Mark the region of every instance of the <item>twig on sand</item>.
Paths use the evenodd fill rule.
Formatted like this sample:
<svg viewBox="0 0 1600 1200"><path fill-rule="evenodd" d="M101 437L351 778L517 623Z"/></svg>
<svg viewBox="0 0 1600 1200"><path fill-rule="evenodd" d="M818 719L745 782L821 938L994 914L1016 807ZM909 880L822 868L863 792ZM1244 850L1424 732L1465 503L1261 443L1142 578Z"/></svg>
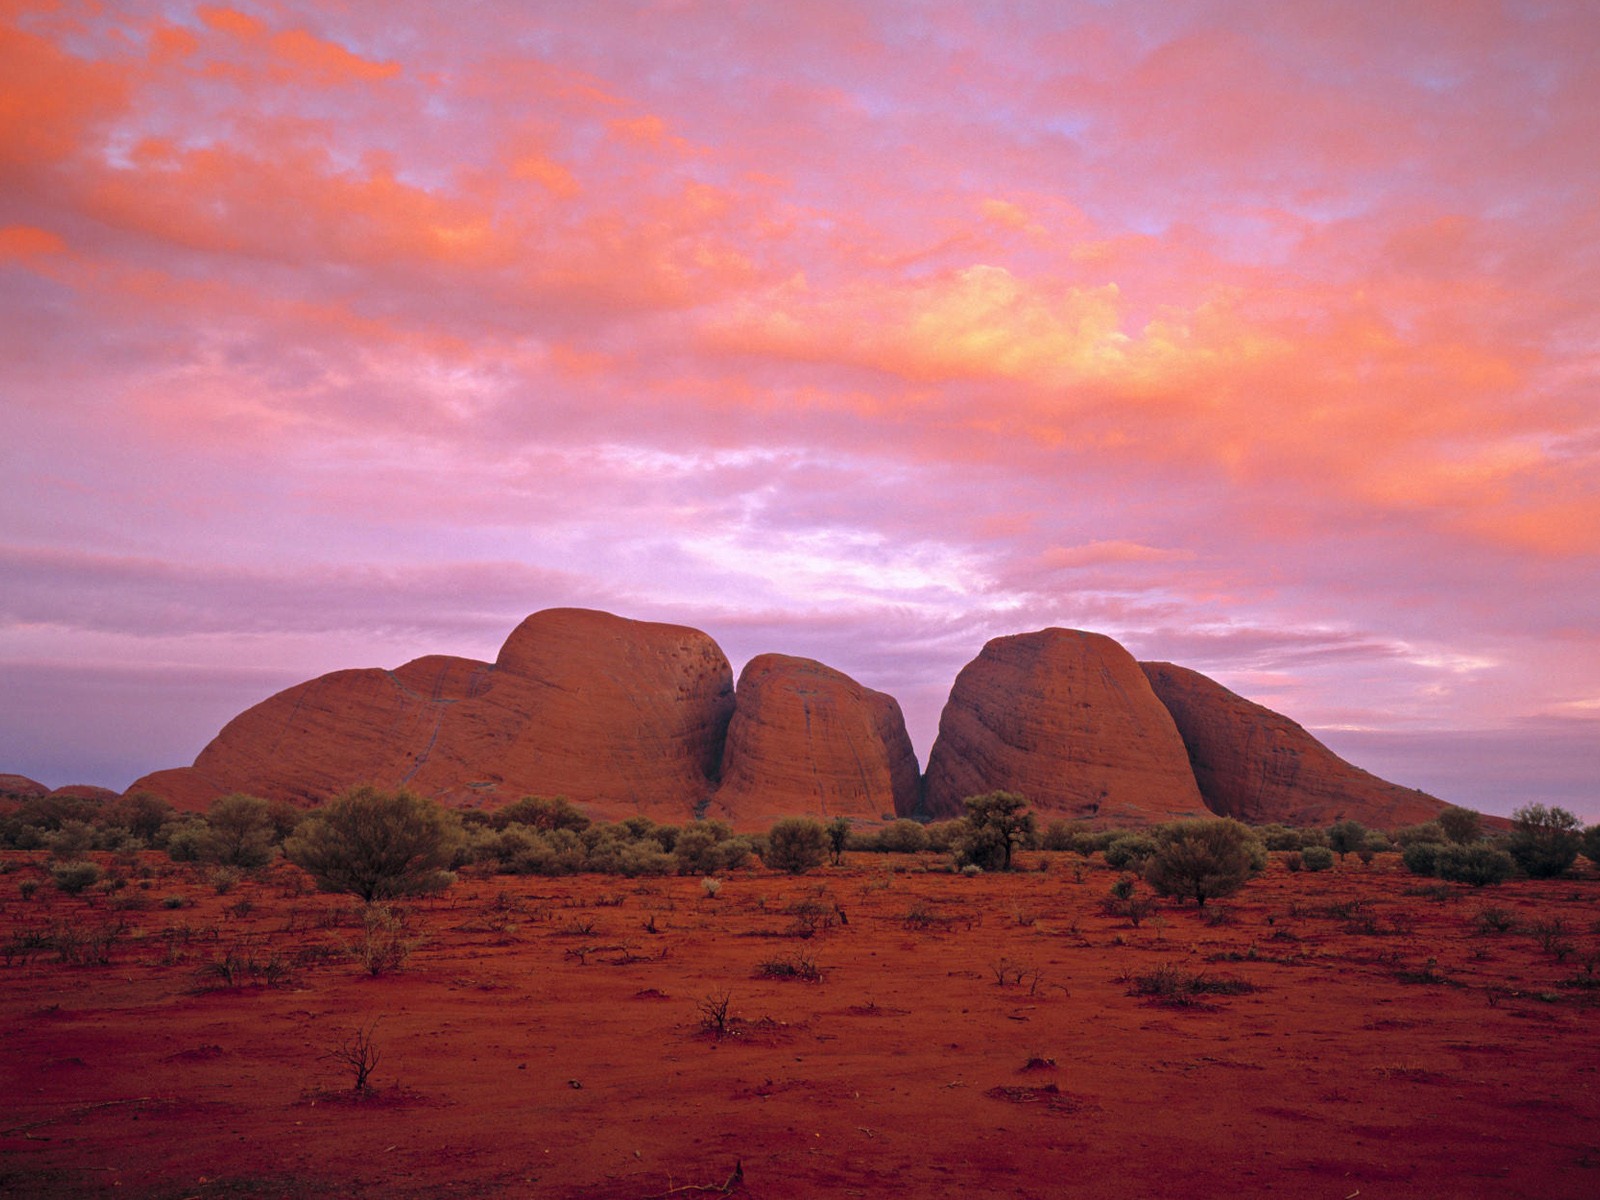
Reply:
<svg viewBox="0 0 1600 1200"><path fill-rule="evenodd" d="M650 1195L641 1200L658 1200L663 1197L695 1193L721 1195L730 1195L742 1190L744 1175L742 1167L742 1160L738 1160L732 1173L724 1183L720 1184L686 1185L670 1188L666 1191Z"/></svg>

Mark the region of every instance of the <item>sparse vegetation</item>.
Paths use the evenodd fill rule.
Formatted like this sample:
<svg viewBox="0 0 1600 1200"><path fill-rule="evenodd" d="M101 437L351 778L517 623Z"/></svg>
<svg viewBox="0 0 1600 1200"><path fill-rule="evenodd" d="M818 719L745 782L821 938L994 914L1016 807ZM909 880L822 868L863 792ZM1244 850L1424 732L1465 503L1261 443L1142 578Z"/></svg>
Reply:
<svg viewBox="0 0 1600 1200"><path fill-rule="evenodd" d="M795 875L803 874L826 863L829 853L829 833L822 823L810 818L795 817L782 819L774 824L767 835L767 850L763 858L768 867Z"/></svg>
<svg viewBox="0 0 1600 1200"><path fill-rule="evenodd" d="M1514 810L1512 831L1505 846L1523 872L1532 878L1552 878L1565 874L1575 861L1582 843L1582 824L1575 815L1560 807L1548 807L1542 804L1531 804Z"/></svg>
<svg viewBox="0 0 1600 1200"><path fill-rule="evenodd" d="M965 799L964 829L955 846L958 861L964 866L976 866L983 870L1010 870L1015 850L1030 843L1035 827L1035 821L1024 797L1014 792L994 791Z"/></svg>
<svg viewBox="0 0 1600 1200"><path fill-rule="evenodd" d="M436 892L450 885L455 876L448 870L462 837L458 825L437 803L402 789L392 793L364 786L345 793L312 815L285 845L285 856L308 872L322 890L351 893L368 902Z"/></svg>
<svg viewBox="0 0 1600 1200"><path fill-rule="evenodd" d="M1145 866L1145 880L1161 895L1193 900L1202 908L1207 900L1233 894L1265 866L1266 851L1243 824L1228 818L1209 820L1186 820L1162 826L1155 831L1157 849Z"/></svg>

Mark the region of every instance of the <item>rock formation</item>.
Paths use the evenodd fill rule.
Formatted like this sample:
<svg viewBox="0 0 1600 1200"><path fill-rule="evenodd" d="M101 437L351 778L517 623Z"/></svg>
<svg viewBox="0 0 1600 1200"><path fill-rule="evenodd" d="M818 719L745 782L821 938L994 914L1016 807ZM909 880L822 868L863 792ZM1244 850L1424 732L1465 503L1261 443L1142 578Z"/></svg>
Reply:
<svg viewBox="0 0 1600 1200"><path fill-rule="evenodd" d="M45 785L25 776L0 772L0 799L32 799L46 796L50 789Z"/></svg>
<svg viewBox="0 0 1600 1200"><path fill-rule="evenodd" d="M906 815L959 816L966 796L994 790L1020 791L1043 821L1062 818L1131 827L1215 812L1249 821L1323 825L1345 816L1385 829L1430 819L1444 806L1434 798L1387 783L1340 760L1297 725L1194 672L1162 663L1139 665L1117 642L1098 634L1056 628L994 639L959 673L922 781L897 701L813 660L766 653L747 663L735 692L730 664L710 636L689 627L636 621L585 609L552 609L529 616L507 639L494 663L444 656L420 657L398 668L341 670L289 688L237 716L188 767L154 772L132 784L193 812L234 790L305 804L319 803L353 785L406 786L455 806L499 806L527 795L565 796L597 819L641 814L671 824L710 814L749 831L785 815L844 816L866 824ZM0 776L0 788L19 794L44 787L19 776Z"/></svg>
<svg viewBox="0 0 1600 1200"><path fill-rule="evenodd" d="M961 815L965 797L995 789L1022 793L1041 819L1087 819L1103 826L1141 826L1187 816L1208 815L1177 729L1132 656L1114 640L1099 634L1054 628L991 640L959 674L943 712L925 780L924 811L934 819Z"/></svg>
<svg viewBox="0 0 1600 1200"><path fill-rule="evenodd" d="M1185 743L1197 783L1208 807L1216 813L1254 824L1278 822L1292 825L1323 826L1347 817L1377 828L1392 829L1433 819L1446 805L1428 794L1391 784L1342 760L1291 719L1241 697L1198 672L1165 662L1141 663L1155 693L1170 712Z"/></svg>
<svg viewBox="0 0 1600 1200"><path fill-rule="evenodd" d="M848 676L813 660L766 653L750 660L740 675L722 763L722 781L708 813L742 828L765 828L781 816L805 814L827 819L843 815L870 824L912 813L919 795L918 767L898 703L888 695L864 687Z"/></svg>
<svg viewBox="0 0 1600 1200"><path fill-rule="evenodd" d="M575 609L555 609L532 615L509 636L495 664L442 656L421 657L395 670L340 670L285 690L231 720L185 772L157 772L134 785L201 808L216 794L237 790L304 803L319 802L354 784L404 785L454 804L505 803L527 794L564 795L601 818L643 813L662 820L685 821L704 805L714 785L733 697L732 670L716 643L700 631Z"/></svg>

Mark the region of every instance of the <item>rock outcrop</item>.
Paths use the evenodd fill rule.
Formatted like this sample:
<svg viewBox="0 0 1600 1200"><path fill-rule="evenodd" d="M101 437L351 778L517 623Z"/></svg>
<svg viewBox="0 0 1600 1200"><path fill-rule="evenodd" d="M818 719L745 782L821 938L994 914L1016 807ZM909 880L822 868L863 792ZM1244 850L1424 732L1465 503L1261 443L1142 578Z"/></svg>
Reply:
<svg viewBox="0 0 1600 1200"><path fill-rule="evenodd" d="M1207 813L1176 726L1131 655L1114 640L1099 634L1055 628L991 640L958 676L942 715L924 785L924 812L935 819L961 815L965 797L996 789L1023 794L1040 819L1084 819L1103 826L1133 827Z"/></svg>
<svg viewBox="0 0 1600 1200"><path fill-rule="evenodd" d="M1140 664L1154 691L1171 714L1185 744L1199 789L1211 811L1254 824L1278 822L1291 825L1323 826L1347 817L1376 828L1392 829L1433 819L1446 804L1424 793L1389 783L1344 761L1291 719L1239 696L1201 673L1165 662Z"/></svg>
<svg viewBox="0 0 1600 1200"><path fill-rule="evenodd" d="M708 635L684 627L635 621L589 610L555 609L529 616L507 639L495 664L444 656L421 657L395 670L361 669L334 672L283 691L231 720L185 772L158 772L135 783L179 803L237 790L308 805L354 785L407 786L456 805L505 803L527 794L564 795L599 817L642 813L666 821L684 821L704 806L713 788L734 696L731 666Z"/></svg>
<svg viewBox="0 0 1600 1200"><path fill-rule="evenodd" d="M764 828L780 817L802 813L825 819L841 816L872 824L912 813L919 796L919 768L897 700L863 686L841 672L813 660L766 653L750 660L740 675L722 763L722 781L708 813L741 828Z"/></svg>
<svg viewBox="0 0 1600 1200"><path fill-rule="evenodd" d="M50 790L47 786L28 777L16 774L0 773L0 799L35 799L47 795Z"/></svg>

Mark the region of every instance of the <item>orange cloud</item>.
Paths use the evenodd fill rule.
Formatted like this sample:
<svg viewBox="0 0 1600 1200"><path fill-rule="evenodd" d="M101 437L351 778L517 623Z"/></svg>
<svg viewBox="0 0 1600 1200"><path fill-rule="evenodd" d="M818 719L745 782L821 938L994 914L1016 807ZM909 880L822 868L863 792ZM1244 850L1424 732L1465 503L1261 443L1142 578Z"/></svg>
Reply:
<svg viewBox="0 0 1600 1200"><path fill-rule="evenodd" d="M65 244L59 236L47 230L29 226L0 226L0 261L7 259L32 259L61 253L65 248Z"/></svg>
<svg viewBox="0 0 1600 1200"><path fill-rule="evenodd" d="M0 21L0 137L0 166L31 167L65 160L79 148L90 126L124 106L128 91L123 70L115 64L89 62L63 52L55 43Z"/></svg>

